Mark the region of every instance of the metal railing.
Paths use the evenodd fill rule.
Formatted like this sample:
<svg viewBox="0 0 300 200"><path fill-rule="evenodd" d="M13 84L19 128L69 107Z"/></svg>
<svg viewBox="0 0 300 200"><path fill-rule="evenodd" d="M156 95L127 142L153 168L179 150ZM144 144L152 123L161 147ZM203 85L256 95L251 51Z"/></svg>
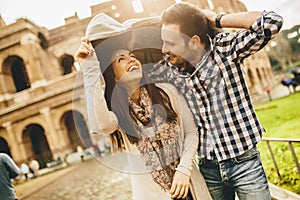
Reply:
<svg viewBox="0 0 300 200"><path fill-rule="evenodd" d="M267 144L272 160L275 167L275 169L279 177L281 177L275 157L271 147L270 142L283 142L288 143L290 151L291 151L293 158L295 164L299 174L300 174L300 168L297 156L294 148L293 143L299 143L300 145L300 139L281 138L262 138L262 141L265 141Z"/></svg>

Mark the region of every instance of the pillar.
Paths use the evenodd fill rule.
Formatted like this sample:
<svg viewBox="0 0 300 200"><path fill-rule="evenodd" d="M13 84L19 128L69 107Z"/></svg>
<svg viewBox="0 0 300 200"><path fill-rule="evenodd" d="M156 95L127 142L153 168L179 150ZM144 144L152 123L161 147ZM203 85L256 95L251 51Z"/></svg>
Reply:
<svg viewBox="0 0 300 200"><path fill-rule="evenodd" d="M26 155L25 151L21 150L21 141L18 141L16 136L15 130L14 132L12 124L11 122L7 122L1 125L6 129L8 135L9 141L8 141L11 154L15 161L16 162L24 160L26 160Z"/></svg>
<svg viewBox="0 0 300 200"><path fill-rule="evenodd" d="M43 115L46 122L47 127L45 131L45 135L51 151L54 157L56 157L56 154L59 153L61 144L60 145L61 141L57 138L57 135L56 128L51 117L51 115L50 111L51 111L49 107L48 107L41 109L40 112Z"/></svg>

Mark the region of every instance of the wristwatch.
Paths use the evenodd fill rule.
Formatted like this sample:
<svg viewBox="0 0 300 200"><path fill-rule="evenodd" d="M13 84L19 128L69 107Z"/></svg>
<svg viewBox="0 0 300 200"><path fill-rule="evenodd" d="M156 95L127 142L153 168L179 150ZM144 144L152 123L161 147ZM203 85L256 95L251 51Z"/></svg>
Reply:
<svg viewBox="0 0 300 200"><path fill-rule="evenodd" d="M217 28L222 28L220 21L223 16L224 15L227 13L221 13L217 14L217 15L215 19L215 24Z"/></svg>

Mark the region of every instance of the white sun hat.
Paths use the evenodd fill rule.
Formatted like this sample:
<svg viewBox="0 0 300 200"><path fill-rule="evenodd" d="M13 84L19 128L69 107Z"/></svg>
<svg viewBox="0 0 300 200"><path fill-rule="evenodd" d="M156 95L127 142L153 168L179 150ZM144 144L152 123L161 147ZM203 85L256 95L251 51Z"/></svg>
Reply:
<svg viewBox="0 0 300 200"><path fill-rule="evenodd" d="M103 39L117 35L133 29L134 28L145 26L151 26L152 24L156 25L159 24L159 17L139 18L132 19L128 20L123 23L121 23L112 18L106 14L104 13L99 13L98 15L94 16L90 22L89 23L86 29L86 37L91 41L97 40L99 39Z"/></svg>

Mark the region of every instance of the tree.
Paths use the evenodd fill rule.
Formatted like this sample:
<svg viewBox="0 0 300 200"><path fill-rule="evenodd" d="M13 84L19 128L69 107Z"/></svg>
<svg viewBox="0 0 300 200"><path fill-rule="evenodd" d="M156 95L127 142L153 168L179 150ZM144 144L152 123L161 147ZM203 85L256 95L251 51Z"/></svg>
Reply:
<svg viewBox="0 0 300 200"><path fill-rule="evenodd" d="M274 60L278 61L282 67L283 70L287 69L287 67L291 62L292 58L291 56L292 50L288 40L287 39L285 35L281 32L267 45L266 50L271 59L274 63Z"/></svg>

